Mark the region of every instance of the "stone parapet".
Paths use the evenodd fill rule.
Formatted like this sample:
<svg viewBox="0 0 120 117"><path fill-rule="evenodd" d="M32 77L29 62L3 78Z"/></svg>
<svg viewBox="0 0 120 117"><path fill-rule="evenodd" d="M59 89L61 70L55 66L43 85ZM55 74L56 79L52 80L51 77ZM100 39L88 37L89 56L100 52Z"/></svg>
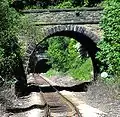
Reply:
<svg viewBox="0 0 120 117"><path fill-rule="evenodd" d="M77 9L46 9L26 10L22 12L24 13L30 17L30 18L33 22L37 22L38 24L45 25L49 24L50 26L50 24L54 25L63 24L63 25L67 23L68 24L73 24L71 23L76 24L98 24L100 20L100 17L102 13L102 8L81 8Z"/></svg>

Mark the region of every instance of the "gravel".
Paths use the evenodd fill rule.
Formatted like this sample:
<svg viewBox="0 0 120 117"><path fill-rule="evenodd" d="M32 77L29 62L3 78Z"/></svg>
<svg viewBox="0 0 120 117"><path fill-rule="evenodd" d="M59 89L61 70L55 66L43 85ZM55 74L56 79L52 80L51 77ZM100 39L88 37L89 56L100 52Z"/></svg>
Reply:
<svg viewBox="0 0 120 117"><path fill-rule="evenodd" d="M67 86L67 87L79 84L82 83L78 80L74 80L72 77L66 76L55 76L49 79L51 79L51 80L60 86Z"/></svg>
<svg viewBox="0 0 120 117"><path fill-rule="evenodd" d="M118 95L114 92L112 88L108 87L103 83L101 81L97 81L99 82L93 84L89 86L87 91L85 92L74 92L75 96L79 99L81 99L87 104L95 108L97 108L106 113L108 113L108 116L105 117L120 117L120 99L117 99ZM60 86L72 86L80 83L81 82L73 79L73 78L66 76L55 76L51 78L51 80Z"/></svg>
<svg viewBox="0 0 120 117"><path fill-rule="evenodd" d="M87 91L85 92L74 92L74 96L79 99L80 99L86 103L87 104L95 108L97 108L106 113L108 113L109 114L105 117L120 117L120 97L117 95L118 93L119 92L115 93L112 88L108 87L100 81L98 82L93 84L89 86ZM67 87L72 87L72 86L80 84L81 82L72 78L73 77L65 76L55 76L49 79L51 80L60 86ZM16 97L14 97L13 92L14 94L14 89L10 89L10 91L6 90L7 93L4 93L8 95L5 95L3 97L5 96L6 98L8 97L12 99L14 99L15 102ZM3 116L4 115L4 110L3 105L0 104L0 116ZM0 97L0 101L1 99L2 103L5 102L5 105L7 103L7 107L9 103L9 101L7 102L6 101L6 100L2 100L5 98L2 98L2 93ZM12 102L10 100L10 106ZM2 109L3 111L1 111ZM17 102L18 104L18 101Z"/></svg>

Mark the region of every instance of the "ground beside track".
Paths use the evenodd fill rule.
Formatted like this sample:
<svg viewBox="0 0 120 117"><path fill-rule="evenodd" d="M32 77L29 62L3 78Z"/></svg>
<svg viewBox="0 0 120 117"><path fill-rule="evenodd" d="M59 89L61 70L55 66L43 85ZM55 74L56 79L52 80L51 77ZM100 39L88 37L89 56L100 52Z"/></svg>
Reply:
<svg viewBox="0 0 120 117"><path fill-rule="evenodd" d="M68 97L72 97L73 94L74 96L78 101L74 100L76 102L81 102L81 103L83 106L82 111L85 111L83 112L87 113L86 110L89 110L87 111L92 113L95 110L93 109L97 110L96 109L101 111L105 113L106 113L105 116L104 115L104 114L99 117L103 117L120 117L120 100L115 98L115 93L106 86L100 82L96 83L98 84L94 84L90 86L89 87L87 92L83 91L83 92L68 92L70 96ZM50 79L57 84L59 84L61 86L72 86L77 84L77 86L80 82L81 81L77 81L70 77L66 76L55 76L51 78ZM90 116L90 113L88 116L86 115L86 117L91 117L95 117L92 115ZM63 94L67 93L63 91ZM81 89L77 90L79 91ZM91 110L89 109L90 107L91 109ZM94 115L96 115L95 113Z"/></svg>
<svg viewBox="0 0 120 117"><path fill-rule="evenodd" d="M75 103L77 102L77 106L79 102L80 103L84 106L82 108L79 106L82 110L81 111L85 113L93 112L91 111L90 110L90 108L94 110L94 108L96 108L101 111L106 113L108 114L104 116L107 117L120 117L120 100L114 99L113 92L108 89L106 88L108 87L101 85L103 84L95 84L91 86L90 86L87 92L67 92L66 94L66 91L61 91L61 93L65 94L63 95L68 94L66 95L72 98L70 99L74 101L72 102ZM60 77L56 76L54 77L52 77L51 80L57 84L62 87L62 86L66 87L64 86L68 86L70 87L74 85L81 83L79 82L74 80L69 77L64 76ZM14 100L17 97L14 97L14 89L13 86L10 90L9 88L9 93L8 93L8 89L5 94L7 94L6 96L8 99L8 97ZM4 110L3 104L0 103L0 117L9 117L1 110ZM94 117L94 116L89 114L88 116L86 115L88 117L92 117L90 116ZM17 101L14 103L19 104L19 101ZM74 99L72 97L72 96L76 97ZM2 101L6 102L6 100L2 100ZM8 101L10 105L12 103ZM0 97L0 101L2 98L3 97ZM85 104L88 105L90 106L85 106ZM88 112L85 110L89 110L89 111ZM105 117L103 116L102 116L100 117ZM87 108L89 109L86 109ZM5 115L7 116L4 116Z"/></svg>

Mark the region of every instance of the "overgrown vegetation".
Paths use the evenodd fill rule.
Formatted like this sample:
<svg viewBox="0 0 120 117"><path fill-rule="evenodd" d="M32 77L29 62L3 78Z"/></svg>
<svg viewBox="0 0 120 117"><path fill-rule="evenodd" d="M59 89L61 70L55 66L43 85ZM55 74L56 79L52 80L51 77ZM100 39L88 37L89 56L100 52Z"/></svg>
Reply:
<svg viewBox="0 0 120 117"><path fill-rule="evenodd" d="M87 60L85 61L80 65L79 66L79 62L77 68L73 68L68 71L68 72L73 78L83 81L88 81L92 80L93 71L92 62L90 58L87 58L89 59L85 59Z"/></svg>
<svg viewBox="0 0 120 117"><path fill-rule="evenodd" d="M26 50L30 42L32 43L31 39L36 41L38 39L39 35L36 35L36 33L37 29L29 22L28 18L24 16L18 12L13 8L12 9L9 5L9 2L6 0L1 0L0 3L0 19L1 17L0 26L0 79L1 81L0 81L1 85L3 85L3 81L8 87L8 83L10 85L15 83L16 81L15 90L16 88L16 92L21 92L21 96L23 91L25 93L26 92L25 90L27 86L26 76L23 65L23 62Z"/></svg>
<svg viewBox="0 0 120 117"><path fill-rule="evenodd" d="M1 18L0 23L0 75L5 78L10 79L12 79L15 74L14 71L15 73L16 66L17 68L18 66L20 65L15 63L19 63L20 59L20 50L17 37L16 37L19 26L18 23L19 25L19 14L12 8L10 8L8 2L5 0L1 0L0 3L0 20Z"/></svg>
<svg viewBox="0 0 120 117"><path fill-rule="evenodd" d="M24 21L25 26L24 24L22 27L21 34L20 32L18 36L18 28L21 29L20 16L21 15L8 5L14 2L11 0L9 0L9 4L6 0L2 0L1 2L0 0L0 19L1 17L0 26L0 74L2 77L6 77L7 79L12 78L15 72L14 72L16 68L20 60L21 56L23 56L27 45L23 42L25 40L19 40L20 43L18 43L18 37L23 35L27 37L27 38L31 37L35 37L34 40L39 41L37 40L41 37L36 33L37 29L29 24L29 22ZM104 13L100 25L104 32L104 36L103 40L99 43L99 47L101 50L98 54L98 58L101 62L101 71L106 71L111 75L119 75L120 67L120 39L119 41L120 36L119 29L120 31L120 26L119 22L120 22L119 12L120 8L120 4L119 0L106 0L104 6ZM90 60L82 60L79 56L80 53L72 46L76 44L75 40L70 41L61 41L61 37L58 38L60 39L49 39L55 41L49 41L49 43L48 52L47 52L50 59L49 63L54 63L52 67L58 71L59 71L71 73L76 78L80 77L82 78L83 77L78 75L82 74L82 69L89 65L91 65ZM41 1L36 3L35 1L24 1L19 1L19 3L25 4L32 5L36 4L42 8L54 7L55 8L72 8L82 6L95 6L100 2L103 0L96 0L98 1L92 0L80 0L82 1L76 0L71 0L65 1L67 0L54 1L54 3L52 3L48 0L48 2ZM91 68L87 70L91 72ZM25 16L23 19L27 19ZM44 5L41 3L45 3ZM28 40L26 40L27 44Z"/></svg>
<svg viewBox="0 0 120 117"><path fill-rule="evenodd" d="M120 29L120 4L119 0L106 0L103 4L104 7L103 16L102 16L100 25L102 29L104 32L103 38L99 44L99 48L102 50L97 54L97 58L101 61L101 72L105 71L106 72L108 73L108 77L103 79L102 80L103 84L108 86L109 93L111 89L113 91L112 95L114 95L114 98L120 99L120 31L119 33Z"/></svg>
<svg viewBox="0 0 120 117"><path fill-rule="evenodd" d="M11 89L11 85L13 84L13 81L15 81L15 77L16 77L21 74L21 73L22 72L17 69L22 66L21 56L20 47L18 41L17 35L18 35L19 26L20 18L20 14L15 11L15 9L9 7L9 4L7 0L0 0L0 77L2 76L2 78L0 78L0 111L0 116L4 116L3 114L3 110L4 112L6 111L6 107L7 105L11 106L11 99L13 95L12 96L13 89ZM1 81L2 79L4 82L4 83Z"/></svg>
<svg viewBox="0 0 120 117"><path fill-rule="evenodd" d="M75 78L77 79L84 80L90 80L91 78L92 64L90 59L87 58L89 57L82 57L80 53L80 43L78 43L75 39L71 39L67 37L53 37L49 39L48 40L48 50L46 50L47 55L49 59L48 62L48 63L52 65L52 69L51 70L47 72L48 76L54 75L56 70L57 75L58 74L61 73L70 75Z"/></svg>
<svg viewBox="0 0 120 117"><path fill-rule="evenodd" d="M120 31L119 33L120 29L120 4L119 0L107 0L104 5L104 11L103 11L104 13L101 19L101 21L100 25L102 29L104 32L104 37L101 42L100 41L99 48L102 50L98 53L98 57L101 62L101 71L105 71L108 72L109 75L120 75Z"/></svg>
<svg viewBox="0 0 120 117"><path fill-rule="evenodd" d="M21 29L18 24L19 20L19 14L12 8L10 8L8 3L6 2L2 2L5 0L1 0L1 14L2 21L1 19L1 24L0 51L0 62L1 60L0 68L1 72L0 74L4 77L8 77L8 76L4 76L6 73L10 77L12 77L14 73L14 69L17 64L16 64L21 56L22 55L24 55L25 51L27 45L23 42L25 40L19 40L21 45L18 44L18 38L16 37L22 36L27 36L27 38L31 37L35 39L34 40L38 41L39 37L40 38L36 31L35 27L31 26L28 22L24 21L25 22L23 27L21 33L17 36L17 28ZM103 18L101 20L101 26L104 31L104 39L100 42L99 46L101 50L98 55L98 57L101 62L102 68L101 66L101 71L105 71L110 72L108 73L112 75L116 74L119 74L120 67L120 52L119 54L120 48L120 43L119 39L120 37L119 32L120 28L119 24L120 20L118 13L119 13L119 2L116 0L111 0L113 1L106 0ZM84 61L79 58L79 52L76 51L73 46L77 42L73 41L61 41L61 38L57 39L53 39L54 41L55 42L49 41L48 55L50 58L50 63L54 63L53 66L57 71L68 72L75 68L75 69L72 74L73 74L78 77L78 74L82 72L76 73L77 68L81 66L87 65L89 62L85 60ZM18 3L33 5L33 4L44 5L40 8L44 7L47 8L53 6L55 7L53 8L71 8L79 6L96 6L97 3L101 2L101 0L94 1L88 0L80 0L82 1L77 0L73 0L65 1L67 0L62 1L62 0L58 1L54 1L54 3L48 0L48 2L41 1L36 3L35 1L26 1L25 0ZM9 3L13 3L13 1L9 0ZM5 20L2 18L7 17ZM41 4L45 2L45 5ZM27 44L28 40L26 40ZM4 66L4 70L2 69ZM22 19L26 19L26 16L25 18ZM22 48L21 50L20 45ZM5 9L7 10L2 10ZM5 14L7 15L2 15ZM8 36L3 36L6 35ZM74 65L73 63L74 60ZM8 62L7 64L5 63ZM83 65L81 64L84 63ZM10 66L12 67L7 67Z"/></svg>
<svg viewBox="0 0 120 117"><path fill-rule="evenodd" d="M57 5L52 7L53 8L78 8L83 6L88 7L94 7L98 5L100 3L101 3L102 0L64 0Z"/></svg>
<svg viewBox="0 0 120 117"><path fill-rule="evenodd" d="M72 8L85 6L90 7L96 6L104 0L45 0L47 1L41 0L16 0L12 1L14 0L9 0L11 4L11 7L12 5L15 9L16 7L16 10L25 9L37 9L35 8L39 9L54 8Z"/></svg>

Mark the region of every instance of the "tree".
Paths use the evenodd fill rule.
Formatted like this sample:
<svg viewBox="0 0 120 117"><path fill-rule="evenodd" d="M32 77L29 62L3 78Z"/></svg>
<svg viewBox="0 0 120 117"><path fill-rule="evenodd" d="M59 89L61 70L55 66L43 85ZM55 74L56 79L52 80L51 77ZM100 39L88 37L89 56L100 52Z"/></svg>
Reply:
<svg viewBox="0 0 120 117"><path fill-rule="evenodd" d="M20 52L20 48L18 42L17 35L16 37L19 27L20 15L15 10L15 9L9 7L9 4L7 0L0 0L0 32L0 74L5 80L6 81L12 80L14 77L20 82L22 82L18 84L21 85L21 89L22 87L23 89L26 84L26 80L21 58Z"/></svg>
<svg viewBox="0 0 120 117"><path fill-rule="evenodd" d="M49 63L52 65L53 69L57 70L58 71L66 72L70 69L75 69L79 66L81 66L81 65L85 59L82 60L81 55L80 57L80 52L78 50L75 46L76 46L77 42L75 39L71 39L67 37L54 37L48 40L48 43L49 47L48 45L47 55L49 58Z"/></svg>
<svg viewBox="0 0 120 117"><path fill-rule="evenodd" d="M48 43L49 47L48 48L47 54L49 58L49 63L52 64L52 67L57 70L59 71L63 71L64 72L68 70L66 69L68 69L65 65L67 61L67 50L69 39L68 40L63 38L64 37L54 37L50 39L49 38Z"/></svg>

